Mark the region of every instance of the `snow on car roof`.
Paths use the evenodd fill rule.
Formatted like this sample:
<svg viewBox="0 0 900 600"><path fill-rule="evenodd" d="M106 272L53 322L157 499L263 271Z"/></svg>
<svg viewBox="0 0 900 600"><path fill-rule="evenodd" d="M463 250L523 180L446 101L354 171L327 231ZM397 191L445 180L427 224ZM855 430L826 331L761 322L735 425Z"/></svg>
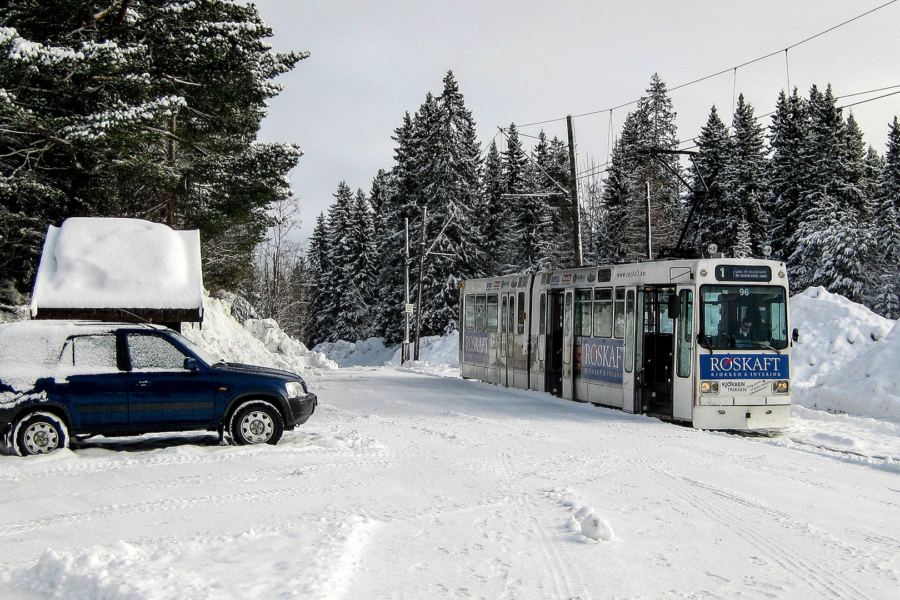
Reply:
<svg viewBox="0 0 900 600"><path fill-rule="evenodd" d="M95 309L118 308L176 309L202 309L203 295L199 230L177 231L163 225L138 219L116 218L69 218L59 227L49 227L36 279L31 308L33 317L42 308L74 308Z"/></svg>

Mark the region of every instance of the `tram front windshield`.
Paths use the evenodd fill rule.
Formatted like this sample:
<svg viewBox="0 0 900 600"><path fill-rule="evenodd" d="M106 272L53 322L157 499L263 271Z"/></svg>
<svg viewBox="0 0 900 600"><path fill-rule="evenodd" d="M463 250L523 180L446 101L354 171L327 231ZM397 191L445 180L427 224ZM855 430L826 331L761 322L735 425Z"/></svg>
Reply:
<svg viewBox="0 0 900 600"><path fill-rule="evenodd" d="M787 306L785 289L777 286L725 285L701 286L701 304L700 345L710 349L783 349L787 347Z"/></svg>

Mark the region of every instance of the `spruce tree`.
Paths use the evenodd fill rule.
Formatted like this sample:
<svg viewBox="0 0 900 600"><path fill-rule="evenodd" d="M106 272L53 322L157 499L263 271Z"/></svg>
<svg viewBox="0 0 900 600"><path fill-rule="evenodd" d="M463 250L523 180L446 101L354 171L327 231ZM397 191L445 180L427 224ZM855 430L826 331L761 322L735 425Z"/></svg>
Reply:
<svg viewBox="0 0 900 600"><path fill-rule="evenodd" d="M480 214L478 236L484 252L485 260L481 276L488 276L498 275L503 271L506 265L504 261L505 253L505 236L507 228L505 220L506 203L503 199L505 186L503 176L503 167L501 157L495 142L491 142L483 164L480 209L477 214Z"/></svg>
<svg viewBox="0 0 900 600"><path fill-rule="evenodd" d="M900 129L896 115L889 127L887 148L876 197L877 201L876 227L877 253L872 268L879 275L875 283L875 297L873 310L885 317L895 319L900 318Z"/></svg>
<svg viewBox="0 0 900 600"><path fill-rule="evenodd" d="M0 276L16 277L20 285L27 285L37 254L36 246L47 226L74 215L133 216L163 222L178 228L199 228L204 249L204 279L207 285L234 286L250 267L253 250L267 227L266 208L275 201L291 196L286 175L296 164L301 152L291 144L258 144L254 141L269 100L282 89L271 80L291 69L305 55L272 53L265 40L273 33L261 20L255 7L226 0L150 0L113 4L106 10L70 0L25 0L0 6L0 21L6 26L0 40L0 50L7 58L0 66L0 130L0 172L0 219L30 228L15 256L23 265L0 264Z"/></svg>
<svg viewBox="0 0 900 600"><path fill-rule="evenodd" d="M660 164L665 163L673 171L679 174L681 169L678 157L670 152L678 148L674 112L664 83L654 74L646 96L639 101L637 109L627 115L621 134L613 149L607 184L604 194L609 219L618 225L611 232L613 236L609 253L612 260L635 260L647 257L646 215L646 185L650 186L650 213L652 229L653 255L658 256L663 249L674 247L683 223L683 209L678 178Z"/></svg>
<svg viewBox="0 0 900 600"><path fill-rule="evenodd" d="M731 239L725 236L725 218L727 211L725 181L725 173L729 158L731 138L727 128L718 115L717 108L712 106L706 125L702 129L697 140L697 154L694 158L695 169L692 184L694 191L689 201L694 205L692 222L689 226L694 247L704 251L710 243L725 251L731 244Z"/></svg>
<svg viewBox="0 0 900 600"><path fill-rule="evenodd" d="M720 234L723 240L735 240L742 222L749 226L750 248L744 251L749 257L762 247L768 236L769 222L763 207L770 195L768 179L769 171L763 130L754 116L752 106L745 102L743 94L739 96L733 120L731 140L721 181L725 192Z"/></svg>
<svg viewBox="0 0 900 600"><path fill-rule="evenodd" d="M860 303L864 298L869 272L865 266L874 245L866 214L865 154L860 131L851 117L845 124L829 85L824 94L814 85L809 99L810 131L800 151L809 169L809 178L802 190L800 199L805 209L791 242L794 249L788 263L793 275L792 286L795 291L818 285Z"/></svg>
<svg viewBox="0 0 900 600"><path fill-rule="evenodd" d="M769 167L770 194L765 209L771 223L768 240L773 250L773 257L785 261L795 252L794 236L804 209L801 199L804 190L809 184L811 165L806 163L802 151L809 133L810 123L807 101L799 95L796 87L789 97L782 91L779 95L770 128L769 141L771 152Z"/></svg>
<svg viewBox="0 0 900 600"><path fill-rule="evenodd" d="M316 220L316 225L310 238L307 253L310 279L313 284L309 297L307 328L304 334L304 340L307 346L311 348L320 343L327 341L334 324L333 316L329 311L335 286L333 277L334 271L329 260L327 235L325 217L324 213L320 213Z"/></svg>

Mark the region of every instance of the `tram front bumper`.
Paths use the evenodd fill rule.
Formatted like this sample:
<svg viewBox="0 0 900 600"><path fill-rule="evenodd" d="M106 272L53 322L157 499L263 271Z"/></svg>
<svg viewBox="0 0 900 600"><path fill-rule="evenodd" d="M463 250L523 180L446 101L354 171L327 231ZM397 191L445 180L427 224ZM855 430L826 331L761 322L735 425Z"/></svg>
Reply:
<svg viewBox="0 0 900 600"><path fill-rule="evenodd" d="M694 406L692 424L696 429L727 430L761 430L780 429L788 427L790 415L790 403L774 405L730 406L726 405L710 406Z"/></svg>

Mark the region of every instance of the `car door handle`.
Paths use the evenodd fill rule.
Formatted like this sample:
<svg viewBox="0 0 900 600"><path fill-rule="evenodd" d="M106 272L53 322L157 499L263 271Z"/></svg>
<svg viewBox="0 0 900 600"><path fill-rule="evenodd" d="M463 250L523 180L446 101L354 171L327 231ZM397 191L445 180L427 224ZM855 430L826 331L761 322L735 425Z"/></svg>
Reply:
<svg viewBox="0 0 900 600"><path fill-rule="evenodd" d="M146 387L150 385L150 381L144 380L139 381L135 382L135 387Z"/></svg>

